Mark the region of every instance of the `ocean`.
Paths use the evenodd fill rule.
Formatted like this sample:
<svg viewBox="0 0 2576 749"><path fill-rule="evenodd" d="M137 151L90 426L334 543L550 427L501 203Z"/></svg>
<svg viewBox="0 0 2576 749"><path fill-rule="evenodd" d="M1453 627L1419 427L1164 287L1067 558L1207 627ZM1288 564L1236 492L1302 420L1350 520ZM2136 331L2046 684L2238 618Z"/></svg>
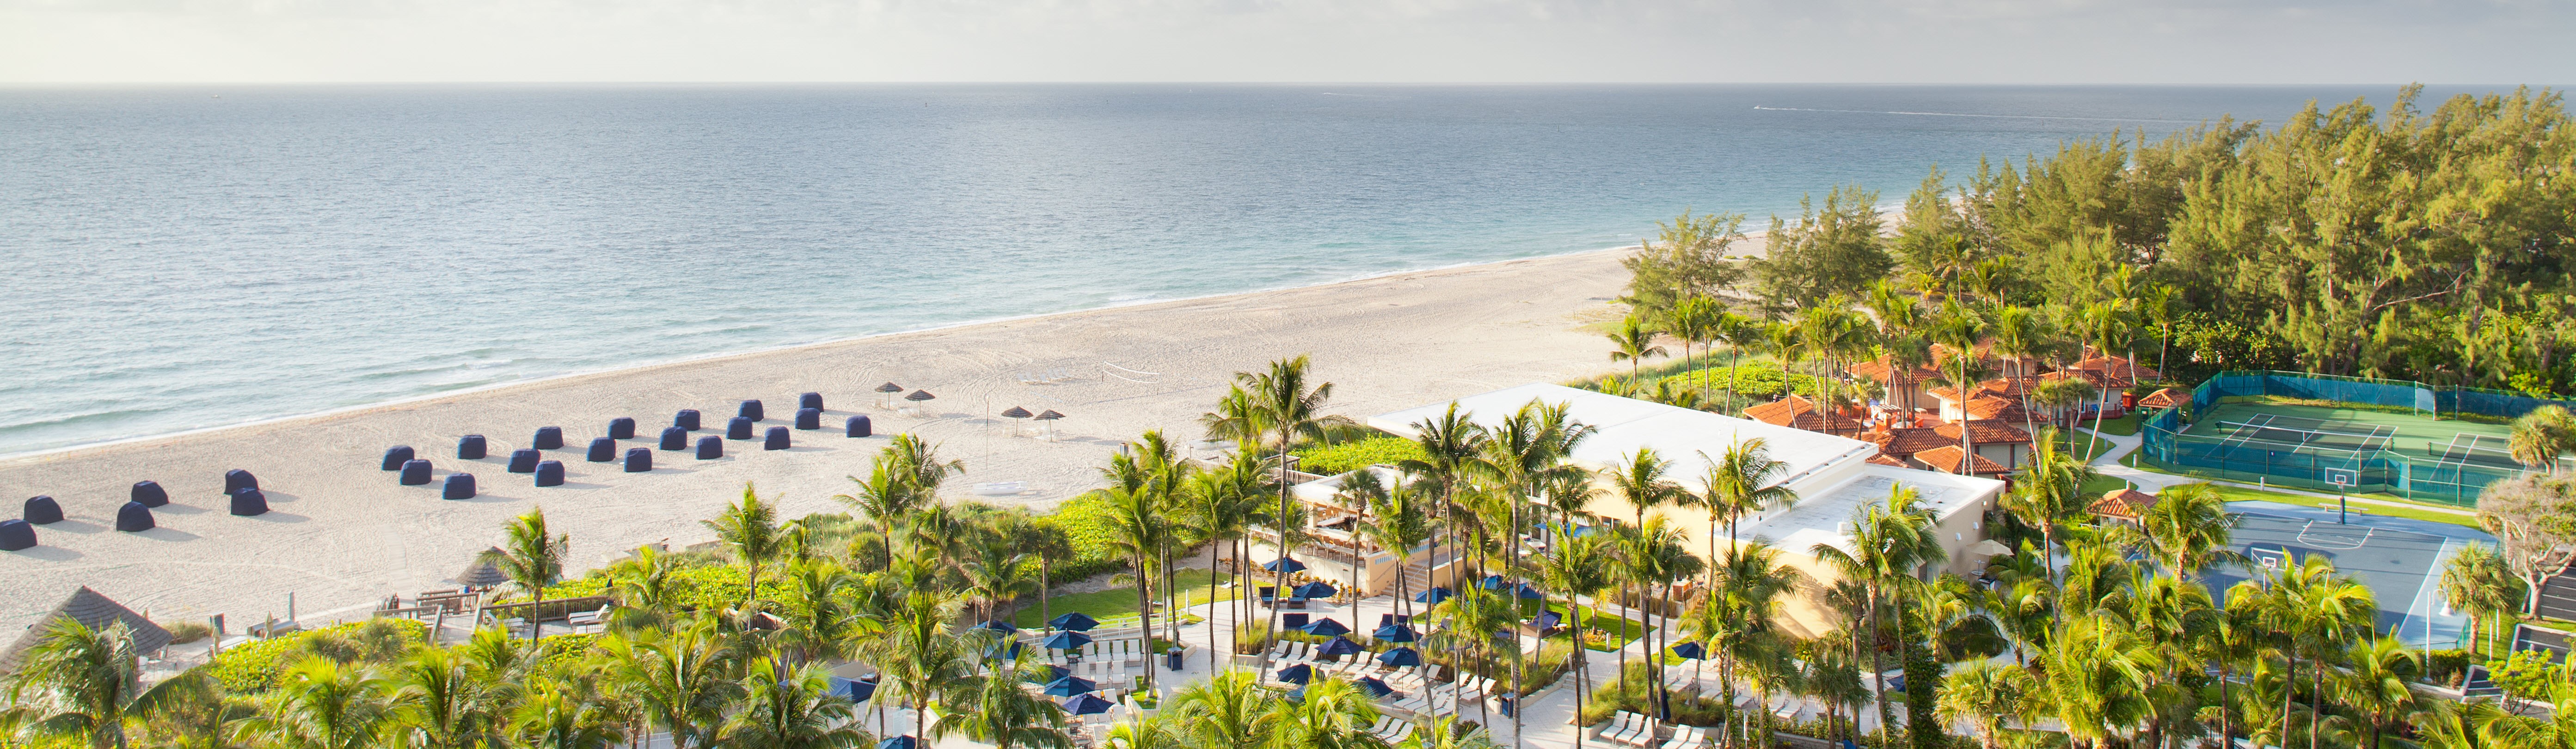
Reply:
<svg viewBox="0 0 2576 749"><path fill-rule="evenodd" d="M1000 85L237 86L0 88L0 455L324 411L529 379L1016 316L1329 282L1373 274L1628 246L1682 210L1750 213L1749 230L1836 185L1861 185L1898 204L1934 163L1963 176L1983 157L2012 158L2120 130L2161 134L2227 115L2278 122L2309 100L2387 99L2395 87Z"/></svg>

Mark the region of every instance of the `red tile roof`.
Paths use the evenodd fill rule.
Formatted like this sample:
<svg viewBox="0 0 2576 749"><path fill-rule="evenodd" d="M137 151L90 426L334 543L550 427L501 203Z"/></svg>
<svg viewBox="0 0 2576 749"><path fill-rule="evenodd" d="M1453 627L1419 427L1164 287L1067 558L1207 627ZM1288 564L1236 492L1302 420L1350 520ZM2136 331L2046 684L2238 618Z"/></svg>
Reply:
<svg viewBox="0 0 2576 749"><path fill-rule="evenodd" d="M1912 460L1937 471L1955 474L1961 473L1961 450L1954 444L1913 454ZM1973 475L1999 475L2009 473L2009 469L1982 456L1970 454Z"/></svg>
<svg viewBox="0 0 2576 749"><path fill-rule="evenodd" d="M2123 488L2107 492L2091 506L2091 511L2102 516L2133 520L2139 519L2156 504L2158 497L2127 488Z"/></svg>
<svg viewBox="0 0 2576 749"><path fill-rule="evenodd" d="M2173 407L2190 399L2190 393L2176 388L2162 388L2139 399L2137 404L2141 407L2157 409Z"/></svg>
<svg viewBox="0 0 2576 749"><path fill-rule="evenodd" d="M1939 377L1940 373L1928 367L1914 366L1899 372L1891 357L1883 356L1877 359L1855 363L1846 367L1847 373L1859 377L1865 377L1886 385L1909 384L1926 381Z"/></svg>
<svg viewBox="0 0 2576 749"><path fill-rule="evenodd" d="M1841 414L1820 413L1809 400L1797 395L1788 395L1779 400L1747 407L1744 411L1746 417L1764 423L1813 431L1847 434L1860 431L1863 427L1858 421Z"/></svg>
<svg viewBox="0 0 2576 749"><path fill-rule="evenodd" d="M2161 380L2164 376L2155 369L2138 364L2125 357L2113 355L2109 356L2089 356L2072 365L2070 369L2103 373L2110 387L2124 388L2129 387L2140 381Z"/></svg>
<svg viewBox="0 0 2576 749"><path fill-rule="evenodd" d="M1867 463L1890 466L1911 468L1911 466L1903 460L1892 457L1883 453L1873 455L1867 459Z"/></svg>
<svg viewBox="0 0 2576 749"><path fill-rule="evenodd" d="M1993 419L1978 419L1967 422L1968 437L1972 445L2015 443L2025 443L2031 441L2030 433L2009 422ZM1960 438L1961 425L1954 423L1944 423L1934 427L1933 431L1946 440L1948 444L1957 444Z"/></svg>

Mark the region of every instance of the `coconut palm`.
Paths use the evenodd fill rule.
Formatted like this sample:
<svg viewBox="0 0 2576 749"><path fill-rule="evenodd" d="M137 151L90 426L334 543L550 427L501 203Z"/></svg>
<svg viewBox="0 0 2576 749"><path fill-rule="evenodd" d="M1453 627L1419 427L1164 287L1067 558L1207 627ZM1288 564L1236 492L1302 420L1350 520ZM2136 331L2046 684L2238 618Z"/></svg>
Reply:
<svg viewBox="0 0 2576 749"><path fill-rule="evenodd" d="M2121 732L2145 719L2151 710L2145 695L2149 673L2156 669L2161 655L2150 642L2112 616L2078 616L2062 621L2042 661L2044 666L2040 692L2054 718L2059 719L2077 749L2097 749L2119 737Z"/></svg>
<svg viewBox="0 0 2576 749"><path fill-rule="evenodd" d="M2232 530L2238 525L2238 516L2228 512L2223 498L2212 485L2205 482L2167 486L2142 519L2149 544L2168 573L2185 577L2196 577L2199 571L2216 562L2232 559L2237 555L2227 550L2232 546Z"/></svg>
<svg viewBox="0 0 2576 749"><path fill-rule="evenodd" d="M1193 540L1207 545L1209 549L1209 566L1212 576L1217 569L1217 554L1220 546L1233 543L1232 558L1240 561L1248 556L1242 546L1255 520L1263 514L1268 479L1257 458L1248 454L1237 453L1230 461L1192 474L1182 495L1185 506L1183 517ZM1248 603L1249 596L1237 596L1231 621L1237 629L1247 616L1241 607ZM1217 652L1225 647L1218 641L1216 628L1209 627L1211 670L1216 669ZM1251 581L1238 570L1236 580L1238 586Z"/></svg>
<svg viewBox="0 0 2576 749"><path fill-rule="evenodd" d="M2516 419L2512 424L2507 448L2515 460L2536 469L2549 468L2563 455L2576 450L2576 417L2565 408L2557 405L2543 405Z"/></svg>
<svg viewBox="0 0 2576 749"><path fill-rule="evenodd" d="M292 747L299 749L361 749L376 745L393 726L390 706L385 698L386 683L363 665L345 665L319 656L309 656L281 672L277 687L264 697L261 712L243 721L236 731L236 740L263 746Z"/></svg>
<svg viewBox="0 0 2576 749"><path fill-rule="evenodd" d="M761 570L785 550L786 539L777 520L774 501L764 502L756 494L752 485L747 482L740 501L729 507L714 520L701 521L702 525L715 532L719 541L745 564L746 592L741 611L746 615L757 612L760 605L757 585Z"/></svg>
<svg viewBox="0 0 2576 749"><path fill-rule="evenodd" d="M1065 717L1061 709L1023 686L1028 682L1019 660L1010 658L987 658L982 674L965 677L948 690L943 704L953 706L928 730L928 737L936 739L957 735L1002 749L1070 749L1073 739L1064 730Z"/></svg>
<svg viewBox="0 0 2576 749"><path fill-rule="evenodd" d="M850 494L833 495L833 499L856 509L873 523L879 532L882 548L879 567L892 566L892 533L896 523L909 517L929 501L929 497L910 482L908 472L894 462L890 447L873 459L869 478L848 477L855 487Z"/></svg>
<svg viewBox="0 0 2576 749"><path fill-rule="evenodd" d="M1867 636L1861 643L1866 646L1885 631L1883 612L1890 602L1891 593L1927 565L1942 561L1946 553L1933 531L1931 511L1920 506L1917 491L1898 484L1881 504L1861 507L1843 544L1817 543L1810 547L1810 554L1846 578L1860 582L1866 590L1865 613L1869 621L1852 629ZM1877 704L1882 728L1895 725L1885 687L1885 666L1882 648L1867 647L1876 679Z"/></svg>
<svg viewBox="0 0 2576 749"><path fill-rule="evenodd" d="M949 684L967 675L971 665L961 638L949 630L949 623L955 620L961 607L929 591L915 590L903 595L885 616L885 633L871 639L865 655L895 687L896 695L913 712L915 726L931 725L929 706Z"/></svg>
<svg viewBox="0 0 2576 749"><path fill-rule="evenodd" d="M1644 590L1644 626L1647 645L1645 652L1656 655L1647 661L1655 687L1658 717L1669 718L1669 702L1664 684L1661 655L1669 644L1669 634L1658 642L1656 619L1664 610L1674 584L1703 574L1706 562L1684 548L1685 534L1661 515L1654 515L1634 529L1622 529L1619 540L1623 577Z"/></svg>
<svg viewBox="0 0 2576 749"><path fill-rule="evenodd" d="M1428 511L1433 500L1426 481L1398 486L1375 501L1369 517L1357 524L1358 533L1394 557L1399 570L1410 570L1414 555L1433 538L1432 514ZM1399 613L1410 614L1412 604L1409 575L1399 572L1396 577L1395 605Z"/></svg>
<svg viewBox="0 0 2576 749"><path fill-rule="evenodd" d="M2311 667L2314 700L2310 703L2310 749L2318 747L2323 740L2317 724L2323 713L2324 680L2327 662L2375 624L2377 608L2370 588L2340 575L2331 560L2322 555L2309 555L2296 564L2275 571L2264 590L2269 625L2282 633L2290 642L2284 653L2292 658L2293 673L2299 656L2306 655ZM2282 719L2286 720L2290 710L2285 700ZM2285 722L2282 735L2290 733Z"/></svg>
<svg viewBox="0 0 2576 749"><path fill-rule="evenodd" d="M1731 312L1722 314L1712 326L1713 335L1728 345L1730 356L1728 399L1725 410L1731 412L1736 409L1739 370L1742 356L1749 350L1758 350L1770 342L1768 327L1758 320Z"/></svg>
<svg viewBox="0 0 2576 749"><path fill-rule="evenodd" d="M2374 748L2382 746L2381 738L2387 729L2401 724L2402 719L2416 711L2418 702L2409 684L2421 670L2417 654L2403 642L2393 637L2384 636L2351 644L2342 658L2349 666L2334 676L2336 690L2345 705L2360 713L2370 738L2360 746Z"/></svg>
<svg viewBox="0 0 2576 749"><path fill-rule="evenodd" d="M393 720L429 749L463 749L499 742L503 715L500 708L508 701L509 675L484 673L458 652L443 647L420 648L392 668L389 677L392 687Z"/></svg>
<svg viewBox="0 0 2576 749"><path fill-rule="evenodd" d="M2005 360L2008 366L2006 376L2019 386L2016 390L2021 394L2024 407L2025 432L2035 434L2036 427L2029 418L2034 393L2031 369L2032 360L2049 354L2058 344L2058 334L2048 317L2028 308L2008 305L1996 313L1992 329L1993 335L1992 352Z"/></svg>
<svg viewBox="0 0 2576 749"><path fill-rule="evenodd" d="M1349 421L1346 417L1328 416L1321 411L1331 397L1334 384L1327 382L1310 384L1308 355L1274 361L1265 373L1237 372L1236 383L1245 393L1241 421L1231 428L1243 435L1265 435L1273 440L1277 467L1277 507L1273 517L1281 532L1279 549L1284 557L1289 547L1287 520L1292 516L1288 474L1290 451L1299 438L1322 439L1329 428ZM1287 568L1282 564L1273 583L1282 591L1287 590ZM1277 631L1278 609L1273 606L1265 631ZM1268 666L1268 650L1264 651L1264 669Z"/></svg>
<svg viewBox="0 0 2576 749"><path fill-rule="evenodd" d="M531 683L528 697L513 710L510 728L515 740L512 745L537 749L606 749L624 738L616 729L611 711L602 703L581 692L581 685L548 678L540 678Z"/></svg>
<svg viewBox="0 0 2576 749"><path fill-rule="evenodd" d="M729 678L733 668L733 645L719 630L719 621L712 617L700 617L682 622L670 630L649 630L631 635L613 633L599 642L606 661L608 682L616 691L636 701L650 724L668 733L673 749L710 746L717 738L716 730L727 709L740 694L740 685Z"/></svg>
<svg viewBox="0 0 2576 749"><path fill-rule="evenodd" d="M1386 749L1386 742L1371 731L1379 716L1374 700L1349 681L1333 677L1319 677L1304 687L1302 699L1277 701L1271 704L1271 710L1279 716L1270 725L1272 746L1312 749Z"/></svg>
<svg viewBox="0 0 2576 749"><path fill-rule="evenodd" d="M1592 617L1587 615L1581 603L1582 598L1596 595L1611 584L1610 570L1616 564L1615 553L1610 537L1604 533L1577 537L1570 537L1553 546L1551 555L1542 561L1542 580L1548 589L1562 593L1566 600L1567 639L1571 647L1569 668L1574 676L1574 702L1580 706L1590 681L1588 666L1589 650L1583 639ZM1620 625L1623 632L1612 633L1613 643L1623 643L1625 624L1624 618ZM1582 747L1582 735L1578 730L1575 746Z"/></svg>
<svg viewBox="0 0 2576 749"><path fill-rule="evenodd" d="M1966 723L1972 726L1981 745L1986 749L2001 749L2000 733L2004 722L2019 720L2025 697L2033 688L2030 672L2022 668L2002 665L1991 661L1973 661L1945 676L1941 695L1935 707L1936 715L1949 724Z"/></svg>
<svg viewBox="0 0 2576 749"><path fill-rule="evenodd" d="M1138 605L1143 631L1152 632L1152 598L1158 573L1163 569L1162 554L1171 545L1174 528L1165 514L1173 477L1166 474L1146 477L1136 486L1114 485L1100 491L1110 512L1110 542L1113 550L1128 560L1136 584ZM1149 689L1153 681L1152 669L1147 669L1146 679Z"/></svg>
<svg viewBox="0 0 2576 749"><path fill-rule="evenodd" d="M2498 615L2515 611L2521 596L2522 581L2514 575L2503 557L2491 545L2472 543L2457 551L2447 563L2439 582L2441 595L2454 607L2469 614L2469 626L2466 637L2473 652L2481 651L2485 642L2479 636L2479 624Z"/></svg>
<svg viewBox="0 0 2576 749"><path fill-rule="evenodd" d="M795 667L779 661L760 659L751 663L742 682L744 707L725 720L718 732L724 745L781 749L843 749L870 745L872 737L852 723L854 710L850 702L829 695L829 672L821 663Z"/></svg>
<svg viewBox="0 0 2576 749"><path fill-rule="evenodd" d="M1631 376L1627 381L1628 387L1636 388L1640 378L1640 364L1647 358L1669 355L1663 347L1654 343L1655 338L1663 332L1650 327L1649 321L1634 313L1626 316L1617 328L1603 335L1615 345L1608 358L1613 362L1628 362L1631 366Z"/></svg>
<svg viewBox="0 0 2576 749"><path fill-rule="evenodd" d="M791 562L786 574L787 601L779 615L787 626L774 637L783 652L778 660L787 666L843 659L850 655L861 637L881 631L877 621L860 612L848 592L854 579L838 560L829 557ZM1015 595L1035 587L1022 575L1017 555L1008 560L1012 570L1004 583L984 580L976 590L980 595ZM972 569L980 573L985 567L977 566Z"/></svg>
<svg viewBox="0 0 2576 749"><path fill-rule="evenodd" d="M1956 394L1963 424L1967 417L1968 398L1978 385L1974 372L1980 366L1976 349L1991 330L1991 324L1975 310L1959 303L1954 295L1933 317L1927 331L1932 341L1947 348L1945 379ZM1964 457L1972 453L1969 431L1962 427L1960 449Z"/></svg>
<svg viewBox="0 0 2576 749"><path fill-rule="evenodd" d="M1798 569L1780 563L1778 550L1760 541L1730 546L1712 567L1713 579L1705 607L1719 620L1700 624L1706 630L1699 634L1709 650L1721 659L1720 678L1729 705L1734 703L1736 672L1740 664L1758 659L1757 652L1774 646L1767 639L1776 632L1774 621L1784 601L1805 582L1805 577Z"/></svg>
<svg viewBox="0 0 2576 749"><path fill-rule="evenodd" d="M32 734L72 739L98 749L128 746L128 720L152 712L159 703L177 700L186 683L164 682L146 691L138 682L138 653L130 629L121 621L95 630L65 615L46 621L42 637L27 651L10 693L10 704L23 713Z"/></svg>
<svg viewBox="0 0 2576 749"><path fill-rule="evenodd" d="M2109 357L2114 351L2134 348L2137 326L2132 307L2125 299L2090 303L2078 310L2069 321L2075 332L2094 348L2098 355ZM2092 452L2092 445L2097 441L2102 419L2107 413L2109 390L2104 390L2096 404L2094 431L2088 437L2088 452Z"/></svg>
<svg viewBox="0 0 2576 749"><path fill-rule="evenodd" d="M1690 347L1695 344L1711 343L1717 337L1716 328L1725 312L1723 305L1715 299L1703 296L1693 296L1679 301L1665 315L1663 327L1684 344L1684 363L1691 361ZM1705 389L1705 361L1700 366L1703 382L1700 388Z"/></svg>
<svg viewBox="0 0 2576 749"><path fill-rule="evenodd" d="M546 588L561 580L563 563L569 549L569 534L549 534L542 508L532 508L530 512L515 519L505 526L506 541L500 549L483 553L479 558L502 572L514 589L530 597L537 605L531 611L541 616ZM542 638L542 626L533 629L532 640ZM530 616L531 621L538 621L538 616Z"/></svg>
<svg viewBox="0 0 2576 749"><path fill-rule="evenodd" d="M1773 482L1788 471L1788 463L1770 459L1764 438L1740 439L1733 440L1718 458L1709 461L1703 453L1702 459L1710 463L1700 503L1708 512L1713 530L1722 519L1727 529L1727 540L1730 547L1736 542L1738 522L1743 516L1796 502L1797 498L1795 491ZM1712 531L1709 559L1719 559Z"/></svg>
<svg viewBox="0 0 2576 749"><path fill-rule="evenodd" d="M1179 716L1178 729L1186 737L1185 744L1201 749L1261 749L1271 746L1272 726L1281 717L1270 710L1271 693L1260 686L1258 673L1240 670L1227 670L1181 689L1171 697L1166 713Z"/></svg>
<svg viewBox="0 0 2576 749"><path fill-rule="evenodd" d="M2041 529L2043 541L2052 546L2061 543L2059 529L2068 520L2087 510L2091 504L2081 494L2081 486L2095 475L2090 467L2065 450L2065 443L2053 428L2043 429L2042 438L2030 458L2014 475L2013 485L1999 504L2027 524ZM2043 548L2043 561L2050 560L2051 548Z"/></svg>

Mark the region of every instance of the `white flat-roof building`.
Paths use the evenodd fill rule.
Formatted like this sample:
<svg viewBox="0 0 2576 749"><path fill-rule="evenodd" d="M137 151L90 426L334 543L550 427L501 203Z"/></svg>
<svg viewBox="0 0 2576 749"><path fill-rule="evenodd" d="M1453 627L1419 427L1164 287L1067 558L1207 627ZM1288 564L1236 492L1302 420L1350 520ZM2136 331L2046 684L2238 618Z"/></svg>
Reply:
<svg viewBox="0 0 2576 749"><path fill-rule="evenodd" d="M1981 519L2006 485L1996 480L1871 463L1878 449L1868 442L1552 384L1530 384L1464 397L1453 402L1474 423L1491 428L1532 402L1565 406L1568 419L1597 430L1574 450L1575 463L1600 470L1624 464L1639 448L1650 447L1674 465L1667 477L1693 492L1701 492L1711 462L1739 440L1764 439L1769 458L1787 464L1777 483L1797 493L1796 502L1738 520L1738 539L1769 543L1782 551L1781 561L1807 573L1816 592L1836 578L1808 552L1818 543L1847 548L1846 532L1860 507L1883 501L1899 486L1916 490L1922 507L1929 508L1950 560L1945 569L1963 573L1981 566L1966 550L1985 537ZM1368 425L1401 436L1417 436L1416 424L1440 418L1452 402L1442 402L1369 417ZM1711 525L1704 511L1663 507L1655 512L1693 537L1689 548L1704 554L1709 538L1724 539L1725 528ZM1843 626L1809 595L1784 606L1787 623L1807 637ZM1595 515L1622 520L1633 518L1632 509L1607 490L1591 507Z"/></svg>

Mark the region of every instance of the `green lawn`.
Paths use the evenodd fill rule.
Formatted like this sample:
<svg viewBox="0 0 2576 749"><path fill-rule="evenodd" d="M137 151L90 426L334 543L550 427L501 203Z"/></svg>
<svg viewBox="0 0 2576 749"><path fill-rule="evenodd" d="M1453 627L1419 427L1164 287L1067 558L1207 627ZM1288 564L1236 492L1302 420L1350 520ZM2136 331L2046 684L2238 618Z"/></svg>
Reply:
<svg viewBox="0 0 2576 749"><path fill-rule="evenodd" d="M2060 432L2060 447L2068 454L2088 463L2100 455L2115 449L2115 445L2110 440L2072 431Z"/></svg>
<svg viewBox="0 0 2576 749"><path fill-rule="evenodd" d="M1048 599L1046 607L1027 605L1014 615L1013 623L1024 628L1043 627L1047 615L1059 616L1068 612L1078 611L1092 617L1105 626L1125 626L1135 624L1138 618L1137 591L1131 586L1088 593L1060 595ZM1203 569L1184 569L1178 575L1185 606L1236 599L1238 595L1235 588L1214 588L1210 582L1213 572Z"/></svg>
<svg viewBox="0 0 2576 749"><path fill-rule="evenodd" d="M2122 436L2132 436L2136 434L2138 429L2138 414L2134 412L2121 418L2105 420L2101 423L2098 431L2104 434ZM2093 428L2093 424L2090 420L2083 422L2082 426Z"/></svg>
<svg viewBox="0 0 2576 749"><path fill-rule="evenodd" d="M1611 615L1591 607L1585 607L1585 612L1588 616L1581 626L1593 629L1599 629L1610 635L1615 640L1590 649L1600 652L1612 652L1643 635L1645 628L1643 624ZM1523 601L1520 607L1524 622L1537 615L1538 608L1537 601ZM1558 613L1567 619L1573 619L1562 602L1551 600L1546 603L1547 609Z"/></svg>

